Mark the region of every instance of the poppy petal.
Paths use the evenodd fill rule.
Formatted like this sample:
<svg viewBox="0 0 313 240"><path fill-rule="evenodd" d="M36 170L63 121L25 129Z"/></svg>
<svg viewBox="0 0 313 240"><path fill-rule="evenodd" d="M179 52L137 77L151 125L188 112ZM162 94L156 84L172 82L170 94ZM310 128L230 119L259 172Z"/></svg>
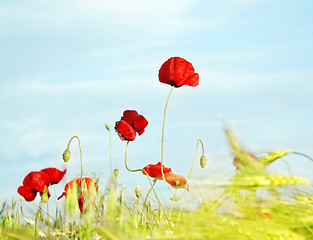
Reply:
<svg viewBox="0 0 313 240"><path fill-rule="evenodd" d="M98 191L98 185L90 178L83 178L82 181L85 186L87 194L85 196L81 190L82 186L81 182L81 178L77 178L67 183L64 188L64 191L61 196L58 197L58 200L62 198L63 196L67 196L67 194L69 190L75 188L73 187L77 187L79 191L77 191L77 199L79 207L80 210L82 214L85 214L86 213L86 209L84 209L84 197L89 196L90 193L94 190Z"/></svg>
<svg viewBox="0 0 313 240"><path fill-rule="evenodd" d="M195 74L191 74L185 82L184 80L184 84L190 86L192 86L193 87L198 85L199 83L199 74L197 73L193 73Z"/></svg>
<svg viewBox="0 0 313 240"><path fill-rule="evenodd" d="M136 120L133 125L134 125L134 128L139 135L140 135L146 130L144 130L147 125L148 125L148 121L141 115L138 115L137 119Z"/></svg>
<svg viewBox="0 0 313 240"><path fill-rule="evenodd" d="M33 173L35 172L31 172L24 178L23 183L24 186L28 186L32 188L33 188L33 180L32 182Z"/></svg>
<svg viewBox="0 0 313 240"><path fill-rule="evenodd" d="M131 141L135 140L136 136L136 132L134 128L126 122L122 120L118 122L116 122L115 130L119 133L118 134L121 140L126 140Z"/></svg>
<svg viewBox="0 0 313 240"><path fill-rule="evenodd" d="M32 181L34 189L35 189L39 192L43 193L46 185L48 188L50 181L50 179L48 174L44 172L39 171L37 172L32 172Z"/></svg>
<svg viewBox="0 0 313 240"><path fill-rule="evenodd" d="M57 198L57 200L61 199L64 195L66 198L67 194L66 192L63 192L62 195Z"/></svg>
<svg viewBox="0 0 313 240"><path fill-rule="evenodd" d="M32 201L36 198L37 192L37 191L27 186L20 186L18 189L18 193L25 198L26 201Z"/></svg>
<svg viewBox="0 0 313 240"><path fill-rule="evenodd" d="M120 119L126 122L130 125L133 125L134 123L137 119L138 115L137 111L133 110L125 110L123 114L123 117Z"/></svg>
<svg viewBox="0 0 313 240"><path fill-rule="evenodd" d="M48 175L50 179L50 185L56 184L60 182L64 176L66 172L66 168L64 171L61 171L55 168L44 168L46 169L42 169L41 172L43 172L47 174L48 174Z"/></svg>
<svg viewBox="0 0 313 240"><path fill-rule="evenodd" d="M143 168L144 171L143 172L144 175L147 175L148 174L149 176L160 180L163 180L162 172L161 167L161 162L156 163L158 164L150 164ZM171 172L171 168L164 167L164 164L163 167L163 173L164 175ZM147 174L145 173L147 172Z"/></svg>
<svg viewBox="0 0 313 240"><path fill-rule="evenodd" d="M185 188L187 183L186 179L183 176L175 174L171 172L166 174L165 175L165 181L171 185L172 187L177 188ZM187 191L189 191L189 187L187 184Z"/></svg>

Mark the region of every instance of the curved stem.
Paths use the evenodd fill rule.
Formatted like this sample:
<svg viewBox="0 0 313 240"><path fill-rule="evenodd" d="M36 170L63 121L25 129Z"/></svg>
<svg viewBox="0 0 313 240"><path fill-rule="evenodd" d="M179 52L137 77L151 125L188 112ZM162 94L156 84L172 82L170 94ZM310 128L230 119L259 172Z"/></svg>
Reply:
<svg viewBox="0 0 313 240"><path fill-rule="evenodd" d="M164 144L164 131L165 127L166 113L169 100L174 88L175 88L174 86L172 87L167 99L164 111L163 123L162 130L161 148L161 163L163 163L163 157L164 153L163 150L164 146L163 148ZM163 168L162 170L162 175L163 173ZM162 167L162 164L161 165Z"/></svg>
<svg viewBox="0 0 313 240"><path fill-rule="evenodd" d="M152 187L151 187L148 192L145 198L144 203L145 204L148 198L150 191L151 193L152 188ZM153 182L153 188L154 187L157 181L157 180L156 178Z"/></svg>
<svg viewBox="0 0 313 240"><path fill-rule="evenodd" d="M145 174L146 174L150 184L156 197L159 204L164 212L166 217L170 224L170 220L163 206L156 193L150 178L147 172L143 169L137 169L133 170L128 168L127 163L127 153L129 142L128 140L127 142L125 152L125 167L128 171L133 172L137 172L142 171L140 172L145 172ZM171 223L170 225L172 226Z"/></svg>
<svg viewBox="0 0 313 240"><path fill-rule="evenodd" d="M307 158L312 161L313 161L313 159L307 155L299 152L291 152L294 154L303 156Z"/></svg>
<svg viewBox="0 0 313 240"><path fill-rule="evenodd" d="M128 149L129 141L127 141L125 152L125 167L128 171L133 172L143 171L141 170L143 169L137 169L133 170L128 168L127 163L127 153Z"/></svg>
<svg viewBox="0 0 313 240"><path fill-rule="evenodd" d="M177 196L174 191L173 191L171 187L165 180L165 178L163 168L164 150L164 132L165 126L166 114L167 108L169 101L170 98L173 91L175 87L176 86L172 86L171 90L169 94L165 105L163 121L162 130L161 148L161 171L163 180L166 185L170 190L176 199L177 197ZM184 221L186 224L186 222L181 205L179 201L178 200L178 204L181 212L183 216Z"/></svg>
<svg viewBox="0 0 313 240"><path fill-rule="evenodd" d="M141 170L144 171L147 175L147 177L154 193L156 198L164 213L171 227L173 228L172 223L171 225L170 219L165 210L162 204L161 203L161 202L157 195L152 183L150 178L146 171L145 170Z"/></svg>
<svg viewBox="0 0 313 240"><path fill-rule="evenodd" d="M198 139L197 141L195 154L193 163L188 177L187 182L188 183L191 177L192 172L196 161L198 149L199 142L201 143L202 149L202 155L204 155L204 147L203 143L201 139ZM183 196L181 202L181 204L183 200L186 192L187 186L187 184L184 190Z"/></svg>
<svg viewBox="0 0 313 240"><path fill-rule="evenodd" d="M73 136L70 140L68 144L67 149L69 149L70 144L73 139L76 138L77 138L79 145L80 154L81 168L81 180L82 182L83 174L83 166L82 153L80 140L78 136Z"/></svg>
<svg viewBox="0 0 313 240"><path fill-rule="evenodd" d="M201 139L198 139L197 141L195 154L192 166L188 177L186 186L185 186L183 195L181 200L180 201L178 199L178 202L180 202L180 204L182 204L185 196L189 180L190 180L193 169L196 161L198 149L199 142L201 143L202 149L202 155L204 155L204 145ZM178 221L180 216L179 214Z"/></svg>

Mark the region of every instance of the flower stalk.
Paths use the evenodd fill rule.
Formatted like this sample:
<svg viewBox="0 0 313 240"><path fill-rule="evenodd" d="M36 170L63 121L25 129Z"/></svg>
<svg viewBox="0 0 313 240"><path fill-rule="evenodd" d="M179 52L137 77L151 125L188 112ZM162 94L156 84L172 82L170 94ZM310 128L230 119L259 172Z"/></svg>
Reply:
<svg viewBox="0 0 313 240"><path fill-rule="evenodd" d="M70 145L73 139L76 138L78 141L80 153L81 169L81 182L83 179L83 166L82 153L80 140L78 136L74 136L69 140L68 145L66 150L69 150Z"/></svg>

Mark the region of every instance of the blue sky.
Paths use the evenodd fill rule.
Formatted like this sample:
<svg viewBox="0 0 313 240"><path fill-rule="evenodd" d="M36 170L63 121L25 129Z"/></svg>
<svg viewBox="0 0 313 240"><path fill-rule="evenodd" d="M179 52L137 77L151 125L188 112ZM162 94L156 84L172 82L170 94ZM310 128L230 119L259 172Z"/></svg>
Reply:
<svg viewBox="0 0 313 240"><path fill-rule="evenodd" d="M16 191L28 172L48 167L67 168L66 181L80 175L77 142L72 143L72 159L66 166L62 161L62 154L71 136L78 135L81 139L86 176L94 172L103 179L104 185L109 173L109 162L108 133L105 128L106 121L113 127L126 109L135 109L146 117L149 123L145 133L129 145L129 164L131 168L139 168L160 161L160 142L164 105L171 87L158 82L158 71L163 62L173 56L180 56L192 62L200 77L200 85L194 88L185 86L174 90L169 106L165 133L165 164L178 173L187 176L193 158L196 140L200 137L204 142L209 160L209 167L200 174L207 176L225 172L232 174L234 170L223 130L224 122L230 123L240 138L252 150L258 151L288 148L313 156L312 98L313 76L313 4L310 0L284 1L249 0L195 1L188 0L160 1L105 1L61 0L51 1L0 1L0 98L1 108L0 117L1 201L20 198ZM148 186L143 175L127 173L123 165L125 144L112 132L113 167L120 169L121 182L131 189L140 184ZM311 177L312 163L294 156L286 158L296 173ZM63 187L60 183L57 192L61 193Z"/></svg>

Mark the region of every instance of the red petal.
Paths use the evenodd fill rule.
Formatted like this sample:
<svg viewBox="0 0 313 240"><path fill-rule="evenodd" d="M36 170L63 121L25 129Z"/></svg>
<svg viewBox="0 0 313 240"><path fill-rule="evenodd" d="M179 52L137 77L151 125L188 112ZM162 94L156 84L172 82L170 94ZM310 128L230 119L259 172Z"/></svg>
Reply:
<svg viewBox="0 0 313 240"><path fill-rule="evenodd" d="M144 130L147 125L148 125L148 121L141 115L138 115L137 119L136 120L133 125L134 125L135 130L137 131L140 136L145 130Z"/></svg>
<svg viewBox="0 0 313 240"><path fill-rule="evenodd" d="M24 186L28 186L32 188L33 188L33 180L32 182L33 177L32 177L34 173L35 172L31 172L24 178L23 183Z"/></svg>
<svg viewBox="0 0 313 240"><path fill-rule="evenodd" d="M60 182L64 176L66 172L66 168L64 171L61 171L55 168L44 168L46 169L42 169L41 172L43 172L47 174L48 174L48 175L50 179L50 185L56 184Z"/></svg>
<svg viewBox="0 0 313 240"><path fill-rule="evenodd" d="M18 189L18 193L25 198L26 201L32 201L36 198L37 192L37 191L27 186L20 186Z"/></svg>
<svg viewBox="0 0 313 240"><path fill-rule="evenodd" d="M138 116L138 115L137 111L133 110L125 110L123 114L123 117L120 119L126 122L130 125L133 125L136 120Z"/></svg>
<svg viewBox="0 0 313 240"><path fill-rule="evenodd" d="M126 122L122 120L118 122L116 122L115 130L119 133L118 134L121 140L126 140L131 141L135 140L136 136L136 132L134 128Z"/></svg>
<svg viewBox="0 0 313 240"><path fill-rule="evenodd" d="M57 198L57 200L61 199L64 195L66 198L67 194L66 192L63 192L62 195Z"/></svg>
<svg viewBox="0 0 313 240"><path fill-rule="evenodd" d="M148 174L151 177L161 180L163 180L163 178L161 168L161 164L159 161L156 165L150 164L143 168ZM171 168L167 168L163 166L163 171L164 175L171 172ZM143 174L146 175L146 174L143 170Z"/></svg>
<svg viewBox="0 0 313 240"><path fill-rule="evenodd" d="M195 86L199 85L199 75L195 73L194 72L194 68L191 63L184 59L179 57L173 57L164 62L159 71L159 81L163 83L171 85L176 87L180 87L184 85Z"/></svg>
<svg viewBox="0 0 313 240"><path fill-rule="evenodd" d="M184 84L189 86L193 86L193 87L198 85L199 83L199 74L197 73L195 73L191 75L186 80L184 83Z"/></svg>
<svg viewBox="0 0 313 240"><path fill-rule="evenodd" d="M32 172L32 181L34 189L35 189L39 192L43 193L45 188L45 186L49 187L50 180L49 175L46 173L42 172L38 171L40 172Z"/></svg>
<svg viewBox="0 0 313 240"><path fill-rule="evenodd" d="M165 181L171 185L172 187L177 188L185 188L185 187L187 183L186 179L182 176L181 175L177 175L173 173L170 172L165 175ZM177 186L176 187L176 182L179 181L179 185ZM189 187L187 184L187 189L189 192Z"/></svg>
<svg viewBox="0 0 313 240"><path fill-rule="evenodd" d="M40 171L34 171L32 172L31 172L24 178L23 183L24 186L27 186L36 190L40 192L43 192L45 186L49 186L49 178L48 174L45 173Z"/></svg>

